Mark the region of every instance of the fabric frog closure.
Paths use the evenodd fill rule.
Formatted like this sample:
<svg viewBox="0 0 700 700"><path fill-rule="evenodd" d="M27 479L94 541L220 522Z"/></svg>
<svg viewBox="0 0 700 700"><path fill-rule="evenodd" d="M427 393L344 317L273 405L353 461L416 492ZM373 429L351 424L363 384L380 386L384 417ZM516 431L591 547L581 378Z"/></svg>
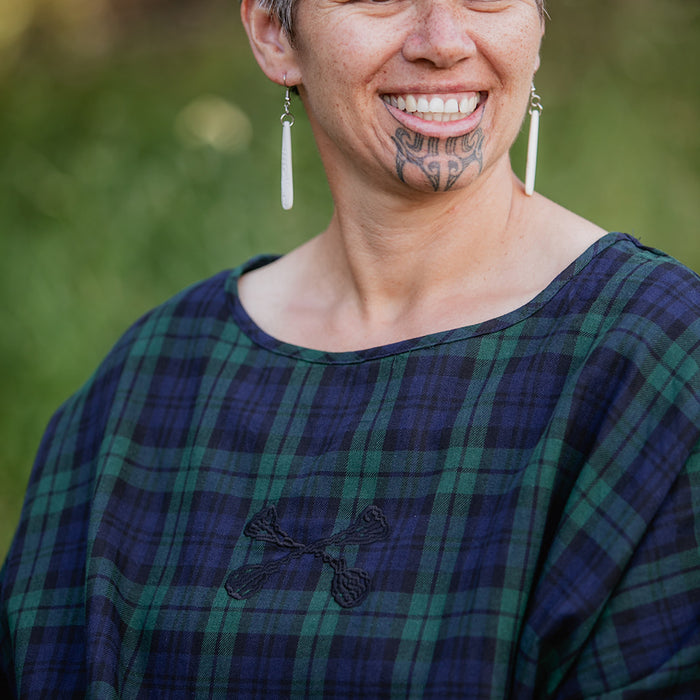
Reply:
<svg viewBox="0 0 700 700"><path fill-rule="evenodd" d="M344 608L355 607L364 601L371 589L371 578L368 572L360 568L348 567L344 557L334 557L325 550L329 547L357 544L369 544L388 538L389 527L382 511L376 506L366 507L349 527L328 537L307 544L299 543L279 527L275 506L268 506L254 515L244 529L243 534L257 541L269 542L288 552L284 557L261 564L245 565L237 569L228 576L225 587L228 594L236 600L248 599L258 593L268 579L293 561L305 555L311 555L330 565L334 573L331 585L331 593L337 604Z"/></svg>

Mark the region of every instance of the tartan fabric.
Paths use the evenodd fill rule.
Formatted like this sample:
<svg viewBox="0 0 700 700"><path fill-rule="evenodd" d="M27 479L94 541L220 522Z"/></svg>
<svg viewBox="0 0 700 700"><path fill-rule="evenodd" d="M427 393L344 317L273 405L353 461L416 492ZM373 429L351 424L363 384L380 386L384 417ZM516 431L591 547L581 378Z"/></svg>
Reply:
<svg viewBox="0 0 700 700"><path fill-rule="evenodd" d="M622 234L609 234L585 253L536 298L518 310L486 323L359 352L323 353L280 343L257 328L235 298L237 275L265 258L205 281L154 310L127 332L89 382L53 417L38 453L16 537L1 573L2 682L22 697L177 698L181 697L470 698L696 698L700 696L700 285L697 277L678 263Z"/></svg>

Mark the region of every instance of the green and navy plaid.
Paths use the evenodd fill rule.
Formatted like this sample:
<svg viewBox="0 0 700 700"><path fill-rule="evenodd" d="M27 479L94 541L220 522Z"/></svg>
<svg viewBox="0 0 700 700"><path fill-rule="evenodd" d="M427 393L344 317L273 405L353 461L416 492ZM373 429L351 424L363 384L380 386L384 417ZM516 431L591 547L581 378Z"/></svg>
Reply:
<svg viewBox="0 0 700 700"><path fill-rule="evenodd" d="M178 698L699 698L700 688L700 279L678 263L622 234L609 234L585 253L529 304L492 321L374 349L330 354L280 343L257 328L236 299L237 277L263 258L189 289L144 317L122 338L91 380L53 417L39 451L19 527L0 579L3 683L23 697Z"/></svg>

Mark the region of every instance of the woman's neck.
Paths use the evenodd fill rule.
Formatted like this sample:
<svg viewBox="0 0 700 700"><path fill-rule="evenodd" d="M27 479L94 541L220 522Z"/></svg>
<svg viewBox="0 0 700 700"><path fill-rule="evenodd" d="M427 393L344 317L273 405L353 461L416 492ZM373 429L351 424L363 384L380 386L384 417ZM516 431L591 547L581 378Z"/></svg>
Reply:
<svg viewBox="0 0 700 700"><path fill-rule="evenodd" d="M519 186L508 169L488 174L467 190L443 193L420 193L410 198L374 191L366 187L354 191L349 187L335 194L336 210L328 228L317 240L315 254L324 257L323 268L335 270L329 284L343 287L342 296L353 295L366 316L371 316L373 307L380 309L385 316L393 306L397 317L407 308L415 308L416 301L447 293L454 285L463 289L468 281L482 279L508 255L509 250L519 245L517 238L522 235L521 206L517 190Z"/></svg>
<svg viewBox="0 0 700 700"><path fill-rule="evenodd" d="M337 208L326 231L274 263L244 275L239 286L242 303L254 320L270 335L290 343L327 351L355 350L476 323L502 315L529 301L604 231L537 195L528 199L509 168L506 173L484 173L472 190L417 196L408 201L362 188L336 193Z"/></svg>

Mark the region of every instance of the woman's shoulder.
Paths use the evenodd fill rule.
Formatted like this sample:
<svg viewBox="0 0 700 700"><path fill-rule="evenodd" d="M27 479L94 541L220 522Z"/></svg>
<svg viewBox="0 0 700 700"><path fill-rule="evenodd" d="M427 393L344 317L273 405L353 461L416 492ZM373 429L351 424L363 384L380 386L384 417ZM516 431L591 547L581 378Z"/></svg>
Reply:
<svg viewBox="0 0 700 700"><path fill-rule="evenodd" d="M230 285L237 272L237 268L224 270L204 280L191 284L145 313L126 329L105 359L103 365L123 361L127 356L157 354L177 345L199 345L207 340L211 340L222 334L229 324L231 317Z"/></svg>
<svg viewBox="0 0 700 700"><path fill-rule="evenodd" d="M551 313L556 314L558 309L575 326L580 342L589 343L594 357L623 358L625 362L632 362L643 375L664 373L695 386L694 393L700 390L700 277L673 257L624 233L611 233L603 237L574 265L562 296Z"/></svg>
<svg viewBox="0 0 700 700"><path fill-rule="evenodd" d="M600 241L602 252L597 257L592 272L603 280L607 296L624 300L627 312L650 313L655 316L662 312L662 316L675 315L689 315L688 321L700 318L700 275L667 253L655 247L647 245L633 236L625 233L610 233Z"/></svg>
<svg viewBox="0 0 700 700"><path fill-rule="evenodd" d="M235 271L225 270L213 276L190 285L142 315L122 336L115 347L119 347L145 335L167 333L175 337L188 337L201 331L202 328L217 322L224 322L229 318L230 307L227 293L230 279Z"/></svg>
<svg viewBox="0 0 700 700"><path fill-rule="evenodd" d="M633 235L619 232L609 232L575 213L543 197L539 197L536 206L535 220L549 246L548 257L560 256L561 261L573 261L565 273L574 270L588 286L596 279L603 287L597 287L597 292L604 296L611 295L619 301L628 301L627 309L634 307L638 309L646 305L671 307L682 313L692 310L697 314L700 303L700 277L685 265L660 249L648 245Z"/></svg>
<svg viewBox="0 0 700 700"><path fill-rule="evenodd" d="M120 386L127 382L143 382L176 364L186 362L188 358L205 355L211 351L211 344L231 333L229 285L236 270L225 270L213 276L190 285L145 313L126 329L81 387L57 410L49 427L49 432L60 423L88 414L103 415L113 402Z"/></svg>
<svg viewBox="0 0 700 700"><path fill-rule="evenodd" d="M167 390L185 400L186 389L197 385L196 375L201 375L208 367L207 358L222 356L212 348L218 342L228 342L233 336L228 288L235 271L227 270L189 286L144 314L125 331L83 384L57 408L48 424L40 444L28 492L30 496L40 479L50 477L54 471L76 472L97 457L106 434L128 414L128 406L136 400L147 401L147 397Z"/></svg>

